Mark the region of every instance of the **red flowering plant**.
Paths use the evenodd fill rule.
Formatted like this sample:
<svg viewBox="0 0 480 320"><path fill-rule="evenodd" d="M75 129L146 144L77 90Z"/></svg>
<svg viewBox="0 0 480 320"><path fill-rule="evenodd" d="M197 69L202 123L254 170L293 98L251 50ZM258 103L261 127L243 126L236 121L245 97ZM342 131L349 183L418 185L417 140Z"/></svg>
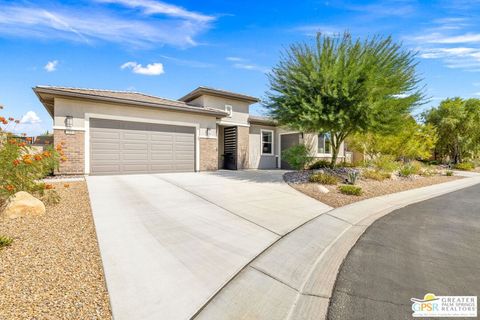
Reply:
<svg viewBox="0 0 480 320"><path fill-rule="evenodd" d="M50 174L57 168L60 161L67 161L65 160L61 144L55 148L52 146L43 151L38 152L29 144L25 134L18 135L14 134L15 128L19 121L12 118L7 118L0 116L0 206L4 203L7 198L19 191L25 191L40 197L48 196L47 199L56 199L59 197L45 194L49 192L55 192L52 188L41 181L41 179Z"/></svg>

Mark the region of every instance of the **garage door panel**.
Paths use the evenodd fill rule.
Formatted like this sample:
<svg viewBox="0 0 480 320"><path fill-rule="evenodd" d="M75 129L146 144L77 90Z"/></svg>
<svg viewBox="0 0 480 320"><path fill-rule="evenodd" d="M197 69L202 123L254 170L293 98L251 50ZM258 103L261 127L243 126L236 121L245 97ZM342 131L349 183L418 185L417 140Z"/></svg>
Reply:
<svg viewBox="0 0 480 320"><path fill-rule="evenodd" d="M96 151L97 150L120 150L120 145L119 143L105 142L93 142L91 145L91 149Z"/></svg>
<svg viewBox="0 0 480 320"><path fill-rule="evenodd" d="M147 173L163 172L194 171L195 147L195 128L156 124L140 123L111 120L91 119L90 126L91 174L98 174Z"/></svg>
<svg viewBox="0 0 480 320"><path fill-rule="evenodd" d="M120 138L120 134L119 132L109 131L95 131L91 132L91 138L102 139L110 139L117 140Z"/></svg>

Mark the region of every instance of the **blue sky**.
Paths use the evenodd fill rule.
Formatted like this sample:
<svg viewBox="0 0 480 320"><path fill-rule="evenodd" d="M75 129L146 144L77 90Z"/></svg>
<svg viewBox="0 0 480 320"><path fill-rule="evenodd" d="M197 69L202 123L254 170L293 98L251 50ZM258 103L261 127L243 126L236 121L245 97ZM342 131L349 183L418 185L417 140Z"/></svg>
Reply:
<svg viewBox="0 0 480 320"><path fill-rule="evenodd" d="M169 98L176 99L200 85L216 87L262 97L268 88L266 73L278 60L280 51L294 41L312 42L317 31L334 35L347 30L357 37L391 34L408 49L419 51L418 70L424 80L427 95L432 99L426 107L438 104L441 99L454 96L469 97L480 97L480 1L417 1L403 0L381 1L224 1L220 0L206 1L106 0L54 1L0 1L0 104L5 106L4 114L24 119L19 130L37 134L51 128L51 119L31 90L34 85L51 85L138 91ZM263 110L257 105L252 111L260 115Z"/></svg>

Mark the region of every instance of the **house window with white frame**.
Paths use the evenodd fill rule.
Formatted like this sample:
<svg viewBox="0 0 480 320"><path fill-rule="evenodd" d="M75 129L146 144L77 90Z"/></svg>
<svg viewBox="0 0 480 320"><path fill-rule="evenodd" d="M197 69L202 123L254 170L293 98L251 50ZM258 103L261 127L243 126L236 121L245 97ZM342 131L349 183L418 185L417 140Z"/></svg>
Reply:
<svg viewBox="0 0 480 320"><path fill-rule="evenodd" d="M233 109L234 108L230 105L225 105L225 111L228 113L228 117L232 117Z"/></svg>
<svg viewBox="0 0 480 320"><path fill-rule="evenodd" d="M332 151L331 146L331 141L330 134L326 133L322 134L319 134L318 137L318 146L317 153L320 154L331 154Z"/></svg>
<svg viewBox="0 0 480 320"><path fill-rule="evenodd" d="M262 155L273 155L273 131L269 130L262 130L261 133L261 145Z"/></svg>

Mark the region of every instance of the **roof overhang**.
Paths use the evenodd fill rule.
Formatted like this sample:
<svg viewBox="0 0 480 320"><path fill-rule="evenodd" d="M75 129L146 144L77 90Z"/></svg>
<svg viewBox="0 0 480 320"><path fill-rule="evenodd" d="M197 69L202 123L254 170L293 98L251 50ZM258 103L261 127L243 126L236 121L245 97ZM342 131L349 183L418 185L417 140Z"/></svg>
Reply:
<svg viewBox="0 0 480 320"><path fill-rule="evenodd" d="M252 124L260 125L273 126L278 126L278 122L275 120L271 118L266 117L250 116L249 119L249 123Z"/></svg>
<svg viewBox="0 0 480 320"><path fill-rule="evenodd" d="M54 98L56 97L71 98L92 101L99 101L108 103L123 104L141 107L145 107L160 108L166 110L209 115L219 118L225 117L229 114L222 110L218 110L211 108L208 109L195 106L188 106L183 107L157 103L146 102L129 99L99 96L92 94L69 92L53 88L41 87L37 86L37 87L32 88L35 93L46 109L53 118L54 111Z"/></svg>
<svg viewBox="0 0 480 320"><path fill-rule="evenodd" d="M205 87L199 87L177 100L185 102L187 103L203 95L208 95L239 100L251 103L256 103L260 101L258 98L242 94L216 89Z"/></svg>

